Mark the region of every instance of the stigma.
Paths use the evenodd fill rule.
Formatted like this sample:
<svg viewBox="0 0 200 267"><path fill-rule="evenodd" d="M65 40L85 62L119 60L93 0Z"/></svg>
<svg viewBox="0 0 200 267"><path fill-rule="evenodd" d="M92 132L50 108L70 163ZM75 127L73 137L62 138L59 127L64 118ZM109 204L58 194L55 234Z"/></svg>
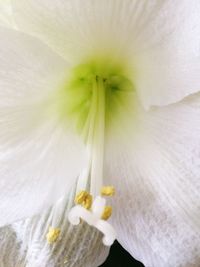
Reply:
<svg viewBox="0 0 200 267"><path fill-rule="evenodd" d="M107 221L110 217L112 213L112 207L110 206L106 206L106 199L101 196L97 196L92 203L90 210L89 208L85 206L85 202L83 198L78 204L71 209L68 215L69 222L73 225L77 225L81 223L81 221L85 221L85 222L99 230L104 235L103 240L104 245L107 246L111 246L116 238L116 233L114 229ZM77 199L79 200L81 195L83 197L83 192L81 192L76 196L75 201L75 203L77 203ZM84 195L86 195L86 193L84 191ZM89 193L87 193L88 197Z"/></svg>

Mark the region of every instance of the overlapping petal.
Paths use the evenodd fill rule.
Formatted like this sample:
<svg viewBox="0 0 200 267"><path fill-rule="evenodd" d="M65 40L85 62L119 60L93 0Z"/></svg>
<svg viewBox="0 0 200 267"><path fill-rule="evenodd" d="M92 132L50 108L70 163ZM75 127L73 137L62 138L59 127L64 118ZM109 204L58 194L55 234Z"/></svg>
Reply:
<svg viewBox="0 0 200 267"><path fill-rule="evenodd" d="M12 0L15 19L18 26L21 30L39 38L64 59L59 57L36 39L17 33L1 31L0 58L2 64L0 74L0 113L1 117L0 126L1 130L0 139L1 156L0 190L5 193L0 198L1 225L21 217L33 215L44 206L51 203L70 188L71 183L80 171L82 148L76 137L71 135L69 131L59 126L56 118L46 116L46 107L45 96L51 93L58 84L67 68L66 60L75 64L90 53L111 52L124 58L129 61L131 77L136 89L135 103L131 108L134 114L127 132L121 124L122 133L117 138L118 130L106 144L106 161L105 176L112 184L117 185L118 195L114 202L116 216L113 221L119 233L119 240L132 254L149 266L170 267L195 265L199 263L200 238L199 234L200 222L199 212L200 208L199 185L200 162L199 157L200 137L200 109L197 95L175 104L174 103L193 93L198 92L200 88L200 15L200 4L198 0L168 1L110 0L88 0L84 1L78 0L45 0L41 1L37 0ZM131 112L126 114L130 121ZM152 107L148 112L143 109ZM185 244L189 244L189 249Z"/></svg>
<svg viewBox="0 0 200 267"><path fill-rule="evenodd" d="M163 1L155 0L151 1L145 0L108 0L88 0L84 1L78 0L54 0L56 1L45 0L41 1L37 0L12 0L14 13L18 26L23 30L38 36L66 58L73 60L78 60L92 51L96 51L100 50L105 51L109 49L126 57L130 60L133 66L132 76L139 94L144 106L147 108L152 105L164 105L176 102L182 99L189 94L199 91L200 53L199 49L200 41L200 4L198 0L187 1L189 0L177 1L167 0Z"/></svg>
<svg viewBox="0 0 200 267"><path fill-rule="evenodd" d="M12 9L11 5L10 0L0 0L0 25L2 25L8 27L14 28L15 27L13 15L12 17Z"/></svg>
<svg viewBox="0 0 200 267"><path fill-rule="evenodd" d="M40 211L43 207L51 205L55 200L61 197L63 193L67 193L81 170L84 155L82 144L75 134L70 131L69 127L62 127L56 116L50 116L48 113L48 98L55 89L56 91L60 82L68 68L68 64L45 45L44 45L34 38L12 30L0 29L0 137L0 211L1 215L0 222L0 226L24 217L30 216Z"/></svg>
<svg viewBox="0 0 200 267"><path fill-rule="evenodd" d="M118 231L119 235L119 240L126 249L134 256L143 262L147 266L160 266L164 267L181 266L198 266L199 262L200 242L200 218L199 214L200 206L200 182L199 178L200 168L200 127L199 122L200 114L199 95L194 95L177 104L159 108L155 108L148 112L144 112L142 108L138 106L138 121L132 122L132 133L129 137L127 131L120 135L120 142L113 141L113 145L107 146L108 149L107 154L112 152L112 158L107 158L106 173L106 178L111 178L110 182L117 185L118 194L113 203L115 208L113 223Z"/></svg>
<svg viewBox="0 0 200 267"><path fill-rule="evenodd" d="M0 242L0 261L3 267L12 267L19 266L19 261L22 266L49 267L68 265L68 266L85 267L93 267L100 266L107 256L110 249L102 244L102 235L99 231L83 222L79 227L74 227L68 222L67 218L69 210L74 204L74 187L72 193L68 198L63 199L53 205L53 208L43 211L41 215L21 221L15 223L10 226L0 228L0 233L1 237ZM55 218L55 214L56 212L57 226L61 231L60 235L56 243L52 244L47 244L46 236L49 228L52 224L52 219Z"/></svg>

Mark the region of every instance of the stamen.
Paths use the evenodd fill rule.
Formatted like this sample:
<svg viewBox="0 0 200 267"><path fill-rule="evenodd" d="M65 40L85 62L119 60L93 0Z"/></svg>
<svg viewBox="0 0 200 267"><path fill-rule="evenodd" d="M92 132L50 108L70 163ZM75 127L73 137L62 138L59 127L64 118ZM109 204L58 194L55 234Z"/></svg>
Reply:
<svg viewBox="0 0 200 267"><path fill-rule="evenodd" d="M104 186L106 187L102 187L101 191L101 195L104 196L113 196L115 193L115 188L112 186Z"/></svg>
<svg viewBox="0 0 200 267"><path fill-rule="evenodd" d="M58 228L56 228L50 227L48 232L46 236L47 242L50 244L52 244L57 241L58 238L60 234L61 230Z"/></svg>

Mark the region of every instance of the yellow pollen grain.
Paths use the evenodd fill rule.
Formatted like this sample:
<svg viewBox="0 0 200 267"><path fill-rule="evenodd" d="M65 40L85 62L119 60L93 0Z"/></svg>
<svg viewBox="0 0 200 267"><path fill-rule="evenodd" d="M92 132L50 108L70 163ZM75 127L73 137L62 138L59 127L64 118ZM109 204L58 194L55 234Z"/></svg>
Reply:
<svg viewBox="0 0 200 267"><path fill-rule="evenodd" d="M67 258L64 260L64 264L67 264L69 261Z"/></svg>
<svg viewBox="0 0 200 267"><path fill-rule="evenodd" d="M88 210L90 209L92 205L93 199L92 195L91 195L86 191L82 191L79 193L78 194L75 199L75 203L80 205L84 207L84 208Z"/></svg>
<svg viewBox="0 0 200 267"><path fill-rule="evenodd" d="M112 207L110 206L105 206L104 212L103 213L101 219L106 220L107 220L111 217L112 213Z"/></svg>
<svg viewBox="0 0 200 267"><path fill-rule="evenodd" d="M112 186L104 186L106 187L102 187L101 191L101 195L104 196L113 196L115 193L115 188Z"/></svg>
<svg viewBox="0 0 200 267"><path fill-rule="evenodd" d="M58 238L60 234L61 230L58 228L56 228L50 227L48 232L46 236L47 241L50 245L51 244L57 241Z"/></svg>

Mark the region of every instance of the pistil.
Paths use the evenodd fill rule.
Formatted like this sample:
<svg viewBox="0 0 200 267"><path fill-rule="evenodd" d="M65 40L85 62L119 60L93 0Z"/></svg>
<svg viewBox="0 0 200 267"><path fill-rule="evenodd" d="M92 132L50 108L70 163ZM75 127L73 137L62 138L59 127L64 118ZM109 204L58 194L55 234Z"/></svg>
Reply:
<svg viewBox="0 0 200 267"><path fill-rule="evenodd" d="M84 141L87 153L87 163L84 169L78 178L76 189L75 206L69 211L69 221L73 224L77 224L84 221L100 230L105 235L103 241L107 245L111 245L116 237L116 233L112 227L107 221L112 213L112 207L106 205L106 197L114 195L115 191L114 186L103 186L104 166L104 156L105 136L114 120L118 117L123 105L128 106L129 100L129 95L133 90L133 86L131 82L127 77L126 72L124 67L113 59L99 58L93 59L72 69L71 73L66 84L59 93L56 101L58 110L60 115L60 118L72 122L77 132ZM51 230L49 240L56 241L55 234Z"/></svg>
<svg viewBox="0 0 200 267"><path fill-rule="evenodd" d="M102 223L102 221L108 220L112 213L112 207L105 205L106 200L99 196L100 194L110 196L114 191L113 187L103 187L103 177L104 155L104 147L105 125L105 96L106 84L105 86L106 79L103 77L96 76L93 81L93 87L92 94L91 107L88 119L89 121L89 126L88 135L86 139L86 145L88 149L89 153L88 162L89 165L86 169L90 171L85 173L89 177L81 175L79 179L78 185L86 184L86 181L90 180L89 187L90 194L85 191L78 193L75 199L76 206L69 212L69 221L73 224L79 223L81 219L85 221L89 224L95 227L104 233L105 237L103 241L105 245L111 245L116 237L114 229L107 223ZM80 179L85 179L85 181L80 181ZM94 202L92 202L93 196L94 198ZM105 229L101 229L103 225Z"/></svg>

